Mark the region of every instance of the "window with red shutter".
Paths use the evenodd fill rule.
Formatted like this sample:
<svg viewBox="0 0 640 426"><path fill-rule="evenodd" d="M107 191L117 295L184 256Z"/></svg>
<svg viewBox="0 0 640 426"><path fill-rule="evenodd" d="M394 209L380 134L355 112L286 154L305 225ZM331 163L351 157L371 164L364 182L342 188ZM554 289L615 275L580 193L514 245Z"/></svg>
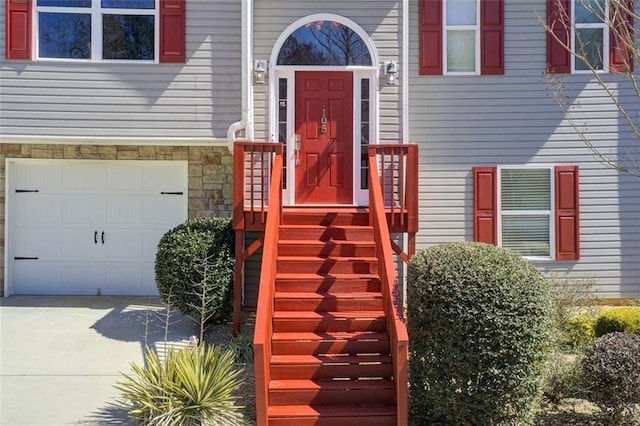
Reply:
<svg viewBox="0 0 640 426"><path fill-rule="evenodd" d="M32 0L7 0L5 31L6 50L5 55L7 59L74 59L99 61L108 60L157 61L164 63L184 63L186 59L185 48L185 36L186 0L160 0L159 5L160 9L157 13L155 0L101 0L98 8L92 7L92 0L78 0L74 2L56 2ZM96 15L101 23L95 31L91 29L92 15ZM32 31L32 22L36 17L39 23L35 31ZM155 43L159 44L160 56L155 58ZM156 40L154 27L158 24L160 37ZM38 43L31 39L34 32ZM37 46L37 51L32 51L33 44ZM76 37L68 37L72 33ZM94 36L99 40L92 40Z"/></svg>
<svg viewBox="0 0 640 426"><path fill-rule="evenodd" d="M502 246L530 259L578 260L580 256L578 166L538 167L503 166L499 167L473 167L473 190L474 240Z"/></svg>
<svg viewBox="0 0 640 426"><path fill-rule="evenodd" d="M479 23L472 8L463 2L452 2L446 3L441 0L419 0L419 74L424 75L465 74L500 75L504 73L504 0L468 0L469 4L476 6L476 11L479 15ZM479 47L475 45L476 37L472 34L477 31L480 33ZM456 49L449 48L445 50L446 45L452 46L456 44ZM476 52L479 52L479 58L475 58ZM447 23L443 20L447 15ZM446 5L447 11L443 9Z"/></svg>
<svg viewBox="0 0 640 426"><path fill-rule="evenodd" d="M624 72L633 70L633 62L631 52L625 41L633 39L633 21L632 16L633 0L618 0L614 1L600 0L547 0L547 71L553 73L588 73L593 71ZM606 45L610 46L608 52L602 51Z"/></svg>

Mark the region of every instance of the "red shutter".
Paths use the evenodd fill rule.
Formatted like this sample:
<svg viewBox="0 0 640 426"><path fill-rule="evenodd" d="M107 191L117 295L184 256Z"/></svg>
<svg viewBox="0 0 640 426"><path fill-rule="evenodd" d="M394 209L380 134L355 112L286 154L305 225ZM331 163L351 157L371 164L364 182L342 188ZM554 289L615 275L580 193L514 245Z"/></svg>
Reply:
<svg viewBox="0 0 640 426"><path fill-rule="evenodd" d="M186 52L185 54L186 44L185 36L186 28L186 0L161 0L160 3L160 63L186 63Z"/></svg>
<svg viewBox="0 0 640 426"><path fill-rule="evenodd" d="M570 60L570 52L568 48L570 45L570 8L571 0L547 0L547 24L550 28L547 32L547 71L553 73L570 73L571 69Z"/></svg>
<svg viewBox="0 0 640 426"><path fill-rule="evenodd" d="M497 167L473 167L474 195L473 199L474 205L473 209L474 217L474 241L483 242L496 245L497 241Z"/></svg>
<svg viewBox="0 0 640 426"><path fill-rule="evenodd" d="M615 2L610 2L611 9L610 14L611 23L610 26L610 72L622 72L633 71L633 56L629 46L627 46L627 42L634 40L633 27L633 0L622 0Z"/></svg>
<svg viewBox="0 0 640 426"><path fill-rule="evenodd" d="M443 27L442 19L443 15L443 0L420 0L419 5L419 75L443 75Z"/></svg>
<svg viewBox="0 0 640 426"><path fill-rule="evenodd" d="M580 256L579 219L579 175L578 166L555 166L555 208L556 260L578 260Z"/></svg>
<svg viewBox="0 0 640 426"><path fill-rule="evenodd" d="M504 0L481 0L481 20L480 24L481 38L481 75L500 75L504 74Z"/></svg>
<svg viewBox="0 0 640 426"><path fill-rule="evenodd" d="M32 10L32 0L6 0L5 7L5 17L6 21L5 28L5 39L6 49L5 53L6 59L31 59Z"/></svg>

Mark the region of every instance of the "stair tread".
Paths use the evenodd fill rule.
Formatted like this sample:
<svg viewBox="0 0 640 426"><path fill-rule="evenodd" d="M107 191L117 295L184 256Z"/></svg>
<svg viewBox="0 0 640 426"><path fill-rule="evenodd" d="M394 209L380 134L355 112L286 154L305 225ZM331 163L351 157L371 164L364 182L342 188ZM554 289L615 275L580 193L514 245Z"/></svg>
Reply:
<svg viewBox="0 0 640 426"><path fill-rule="evenodd" d="M315 341L350 340L388 340L389 337L388 333L382 332L274 332L272 340L289 341L287 340L299 341L303 340L308 341Z"/></svg>
<svg viewBox="0 0 640 426"><path fill-rule="evenodd" d="M328 298L345 299L357 299L382 298L381 292L309 292L294 292L276 291L275 298L285 298L308 299Z"/></svg>
<svg viewBox="0 0 640 426"><path fill-rule="evenodd" d="M276 275L276 280L281 279L301 279L308 280L312 279L337 280L343 280L347 279L351 280L356 279L379 279L379 274L355 273L316 273L304 272L300 273L284 272L278 272Z"/></svg>
<svg viewBox="0 0 640 426"><path fill-rule="evenodd" d="M280 406L272 406L268 407L268 415L270 418L284 416L288 417L292 415L303 416L310 416L315 417L321 415L324 417L368 417L374 415L396 415L396 409L395 405L342 405L338 406L332 405L319 405L315 406L301 405L284 405Z"/></svg>
<svg viewBox="0 0 640 426"><path fill-rule="evenodd" d="M271 361L271 365L298 365L302 364L307 365L325 365L348 364L367 364L378 363L387 364L391 362L391 355L311 355L301 354L303 355L272 355Z"/></svg>
<svg viewBox="0 0 640 426"><path fill-rule="evenodd" d="M380 318L385 316L384 311L324 311L320 312L312 311L274 311L274 319L315 319L334 318L338 319L345 318L353 319L354 318L361 319Z"/></svg>
<svg viewBox="0 0 640 426"><path fill-rule="evenodd" d="M395 389L394 381L388 379L376 380L360 380L356 379L350 380L331 380L321 379L317 380L301 379L293 380L271 380L269 386L270 390L316 390L321 389L325 390L344 389L371 389L373 388L382 390L387 389Z"/></svg>
<svg viewBox="0 0 640 426"><path fill-rule="evenodd" d="M357 239L342 240L324 241L316 239L279 239L278 242L280 244L303 245L315 244L320 245L350 245L348 244L357 245L361 244L364 245L374 245L376 244L374 240L355 240Z"/></svg>
<svg viewBox="0 0 640 426"><path fill-rule="evenodd" d="M331 255L327 256L297 256L288 255L284 256L277 256L278 261L316 261L320 260L324 261L332 259L342 262L353 262L357 261L366 262L373 262L379 260L374 256L335 256Z"/></svg>

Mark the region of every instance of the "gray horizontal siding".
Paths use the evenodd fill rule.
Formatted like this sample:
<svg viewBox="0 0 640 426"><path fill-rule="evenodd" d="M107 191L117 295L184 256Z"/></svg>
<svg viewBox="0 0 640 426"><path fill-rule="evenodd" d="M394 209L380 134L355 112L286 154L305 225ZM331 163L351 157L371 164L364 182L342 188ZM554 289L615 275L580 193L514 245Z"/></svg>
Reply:
<svg viewBox="0 0 640 426"><path fill-rule="evenodd" d="M197 1L187 0L187 63L178 65L170 64L121 64L38 61L7 61L2 59L0 63L0 96L2 100L2 113L0 117L0 133L4 136L16 135L31 136L122 137L160 137L225 139L229 125L240 119L240 76L241 54L240 2L236 0ZM0 24L4 29L5 11L2 7ZM5 42L3 30L0 36L3 51Z"/></svg>
<svg viewBox="0 0 640 426"><path fill-rule="evenodd" d="M269 58L276 40L287 27L300 18L317 13L329 13L345 17L360 25L372 39L377 49L380 61L391 60L400 61L401 35L401 2L386 0L367 0L365 8L362 1L327 0L322 2L289 0L255 0L254 37L254 57L259 58ZM401 123L400 116L401 106L398 88L392 87L381 90L379 103L380 113L380 141L390 141L397 142L401 137ZM255 86L255 131L256 139L269 139L269 101L266 87Z"/></svg>
<svg viewBox="0 0 640 426"><path fill-rule="evenodd" d="M472 167L480 165L574 164L580 165L581 259L576 262L541 262L537 265L546 272L567 272L594 278L601 297L630 297L640 295L640 180L606 169L594 159L556 103L543 74L546 57L545 33L538 21L534 6L544 15L545 1L528 2L505 0L505 76L418 76L417 2L411 2L410 57L410 139L420 144L420 230L417 240L419 250L434 244L456 241L469 241L473 239ZM572 75L564 78L564 95L574 106L574 121L585 128L591 141L606 153L626 152L638 148L638 142L625 128L618 111L597 83L591 77ZM634 114L638 112L637 100L630 91L621 93L620 101ZM609 75L612 86L629 87L619 76Z"/></svg>

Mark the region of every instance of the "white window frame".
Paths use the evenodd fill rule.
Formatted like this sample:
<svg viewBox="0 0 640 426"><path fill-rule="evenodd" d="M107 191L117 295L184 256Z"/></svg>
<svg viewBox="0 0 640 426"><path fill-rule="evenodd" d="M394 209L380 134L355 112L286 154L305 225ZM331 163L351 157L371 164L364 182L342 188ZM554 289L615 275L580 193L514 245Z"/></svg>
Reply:
<svg viewBox="0 0 640 426"><path fill-rule="evenodd" d="M522 256L526 259L534 261L551 261L555 260L556 235L555 230L555 174L553 165L506 165L497 167L497 213L498 235L498 246L503 246L503 235L502 216L548 215L549 220L549 256ZM502 210L502 171L507 169L512 170L522 170L541 169L548 170L550 177L550 210Z"/></svg>
<svg viewBox="0 0 640 426"><path fill-rule="evenodd" d="M41 61L78 62L130 63L131 64L140 64L159 63L159 55L160 51L159 44L160 39L159 0L154 0L155 5L154 9L135 9L101 8L101 0L91 0L91 8L75 7L60 7L38 6L37 0L34 0L32 35L34 42L35 54L34 52L35 60ZM91 14L91 55L90 59L39 57L39 13ZM154 60L117 59L103 59L103 27L102 16L111 14L114 15L142 15L154 17Z"/></svg>
<svg viewBox="0 0 640 426"><path fill-rule="evenodd" d="M603 69L594 71L601 73L609 73L609 68L610 34L608 23L609 21L609 0L605 0L605 11L604 11L606 18L604 22L598 23L580 23L576 22L576 3L582 3L582 0L571 0L571 51L575 53L577 48L576 35L576 30L585 29L602 29L603 33L602 56ZM591 69L581 70L576 69L576 56L571 54L571 72L577 74L588 74L593 72Z"/></svg>
<svg viewBox="0 0 640 426"><path fill-rule="evenodd" d="M483 0L475 0L476 6L476 14L475 25L447 25L447 0L444 0L442 8L443 18L443 49L442 53L443 57L443 75L480 75L481 42L480 37L480 21L481 17L480 12L480 2ZM447 37L449 31L468 31L473 29L475 36L475 70L466 72L457 72L448 70Z"/></svg>

